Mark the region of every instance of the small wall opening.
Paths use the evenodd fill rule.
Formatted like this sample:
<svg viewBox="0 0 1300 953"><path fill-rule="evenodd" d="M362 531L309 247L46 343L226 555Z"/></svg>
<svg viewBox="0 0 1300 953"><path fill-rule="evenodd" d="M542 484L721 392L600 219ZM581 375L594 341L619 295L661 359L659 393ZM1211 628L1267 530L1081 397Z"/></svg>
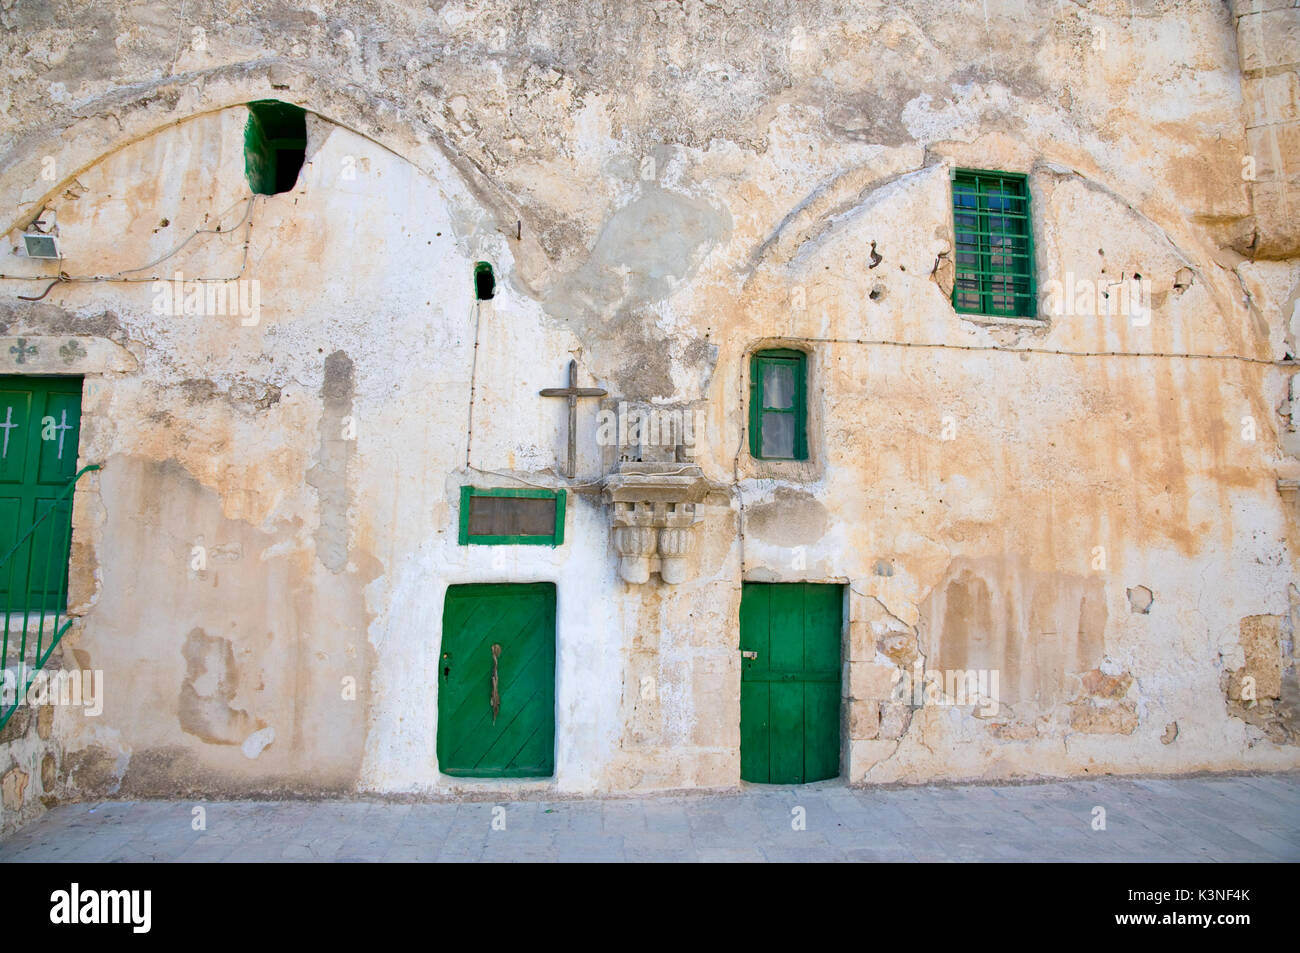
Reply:
<svg viewBox="0 0 1300 953"><path fill-rule="evenodd" d="M274 100L263 100L247 103L249 115L245 133L246 176L254 193L268 195L290 191L295 185L305 157L306 141L305 111L294 105Z"/></svg>
<svg viewBox="0 0 1300 953"><path fill-rule="evenodd" d="M477 300L490 300L494 297L495 289L495 279L491 263L479 261L476 265L474 271L475 292Z"/></svg>

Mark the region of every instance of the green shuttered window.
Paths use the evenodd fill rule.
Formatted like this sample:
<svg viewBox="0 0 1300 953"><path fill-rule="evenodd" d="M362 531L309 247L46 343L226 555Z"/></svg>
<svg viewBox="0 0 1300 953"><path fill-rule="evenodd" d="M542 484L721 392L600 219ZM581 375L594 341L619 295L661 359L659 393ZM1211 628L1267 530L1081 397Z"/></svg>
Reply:
<svg viewBox="0 0 1300 953"><path fill-rule="evenodd" d="M1033 318L1037 316L1029 190L1025 175L998 172L955 170L952 181L955 248L955 277L952 302L957 312L990 316Z"/></svg>
<svg viewBox="0 0 1300 953"><path fill-rule="evenodd" d="M782 459L807 460L807 354L796 350L782 349L756 352L751 359L750 376L750 452L755 458L777 460Z"/></svg>

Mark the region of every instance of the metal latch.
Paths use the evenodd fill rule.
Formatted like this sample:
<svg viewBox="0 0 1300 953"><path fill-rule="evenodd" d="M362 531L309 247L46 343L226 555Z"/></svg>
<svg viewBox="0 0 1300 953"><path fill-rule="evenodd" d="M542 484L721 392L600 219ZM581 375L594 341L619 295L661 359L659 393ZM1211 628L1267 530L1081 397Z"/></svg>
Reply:
<svg viewBox="0 0 1300 953"><path fill-rule="evenodd" d="M744 651L743 649L741 653L743 658L750 659L757 659L758 655L757 651Z"/></svg>

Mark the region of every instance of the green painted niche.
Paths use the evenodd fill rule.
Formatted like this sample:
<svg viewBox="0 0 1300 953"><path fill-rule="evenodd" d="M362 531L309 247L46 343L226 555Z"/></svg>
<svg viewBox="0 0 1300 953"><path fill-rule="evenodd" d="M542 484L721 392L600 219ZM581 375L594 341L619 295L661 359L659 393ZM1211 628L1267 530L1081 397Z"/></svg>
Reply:
<svg viewBox="0 0 1300 953"><path fill-rule="evenodd" d="M294 105L274 100L262 100L248 103L249 115L245 132L246 176L254 193L268 195L290 191L296 182L305 157L306 137L305 111Z"/></svg>
<svg viewBox="0 0 1300 953"><path fill-rule="evenodd" d="M476 262L474 273L475 293L477 300L489 300L493 298L495 293L495 278L491 264L484 261Z"/></svg>

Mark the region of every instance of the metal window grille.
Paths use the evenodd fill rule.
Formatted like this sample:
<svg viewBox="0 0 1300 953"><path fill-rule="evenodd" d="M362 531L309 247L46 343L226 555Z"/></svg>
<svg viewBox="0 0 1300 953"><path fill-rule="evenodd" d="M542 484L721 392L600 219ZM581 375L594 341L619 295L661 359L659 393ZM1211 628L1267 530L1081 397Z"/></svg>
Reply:
<svg viewBox="0 0 1300 953"><path fill-rule="evenodd" d="M955 248L955 277L952 301L957 312L994 316L1033 318L1037 316L1029 190L1025 175L996 172L956 170L952 182Z"/></svg>

